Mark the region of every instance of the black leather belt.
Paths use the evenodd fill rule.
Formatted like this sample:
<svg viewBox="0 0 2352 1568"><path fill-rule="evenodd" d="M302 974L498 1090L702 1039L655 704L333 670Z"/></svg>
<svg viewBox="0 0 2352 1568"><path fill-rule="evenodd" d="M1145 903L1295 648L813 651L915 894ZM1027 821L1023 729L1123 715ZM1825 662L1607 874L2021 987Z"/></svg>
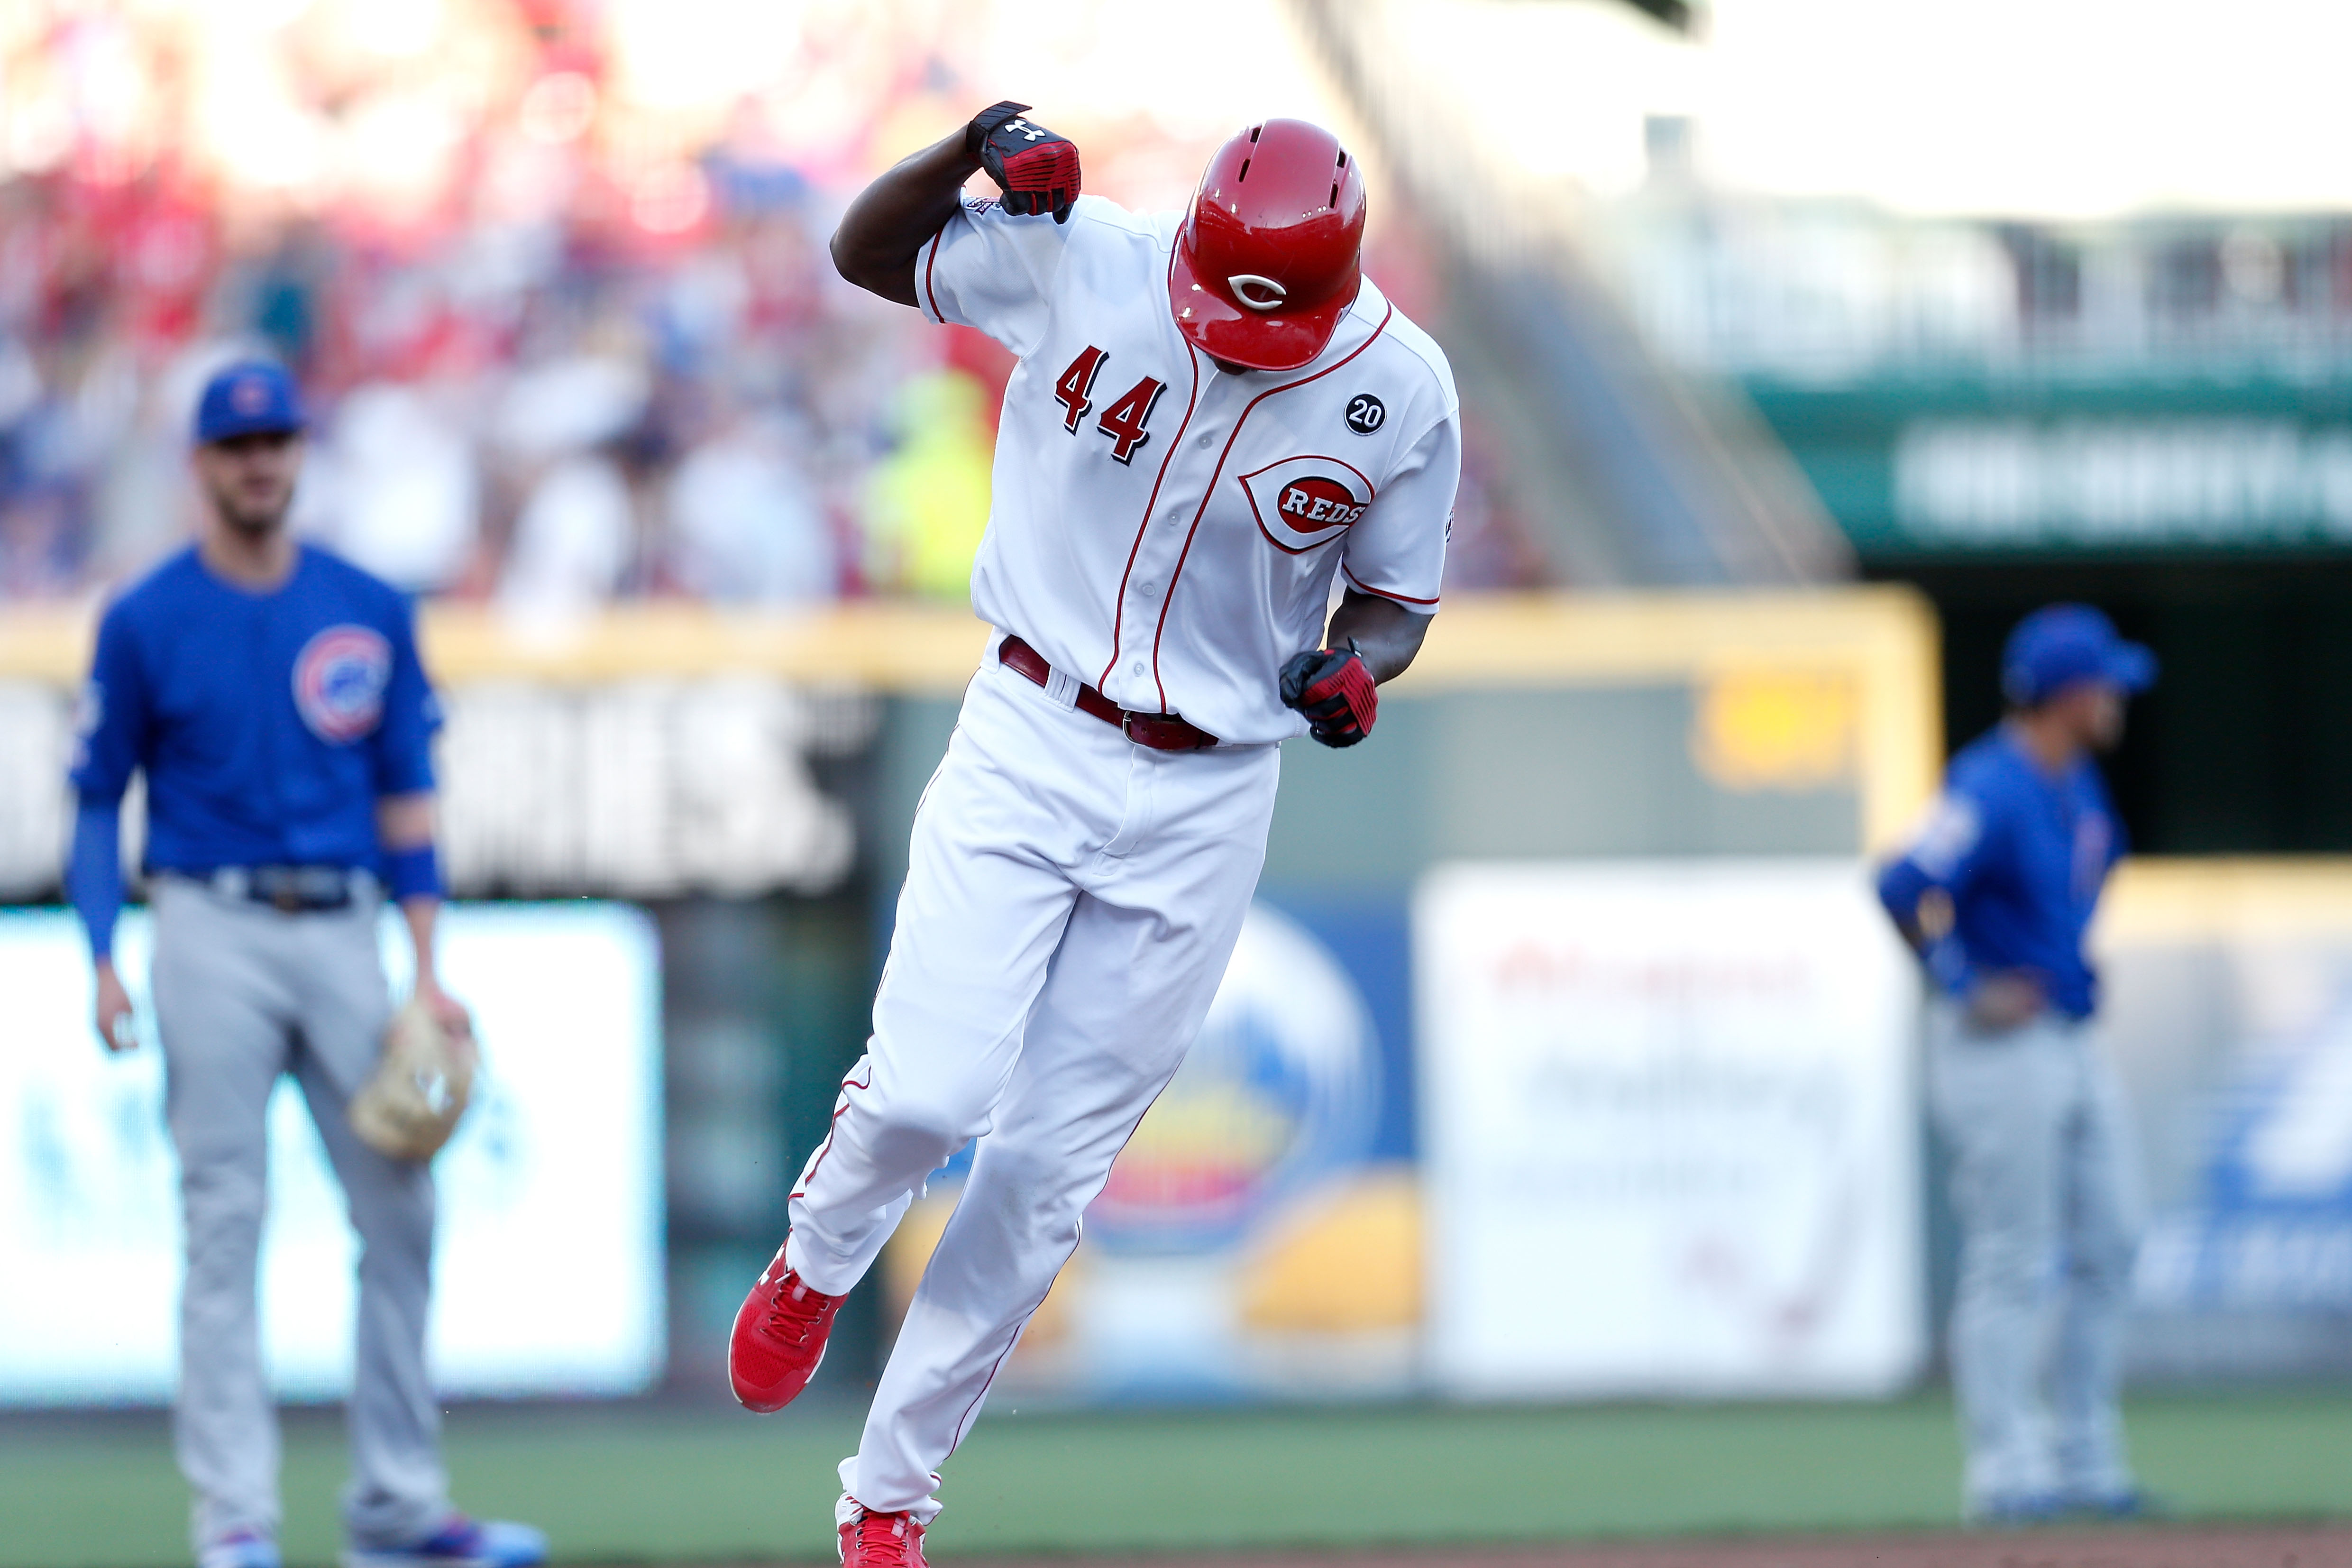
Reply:
<svg viewBox="0 0 2352 1568"><path fill-rule="evenodd" d="M266 865L218 868L202 879L215 891L224 897L268 905L284 913L327 912L350 908L358 895L359 879L369 874L347 866Z"/></svg>

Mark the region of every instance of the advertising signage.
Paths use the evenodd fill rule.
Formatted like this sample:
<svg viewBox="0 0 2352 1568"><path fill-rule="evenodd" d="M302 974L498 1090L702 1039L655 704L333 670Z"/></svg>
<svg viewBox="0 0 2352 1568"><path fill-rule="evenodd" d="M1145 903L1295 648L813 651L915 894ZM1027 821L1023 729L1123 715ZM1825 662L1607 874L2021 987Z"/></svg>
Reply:
<svg viewBox="0 0 2352 1568"><path fill-rule="evenodd" d="M2352 379L2291 380L2280 375L2167 379L2153 373L2128 380L1981 374L1941 379L1892 377L1830 388L1773 379L1750 382L1749 393L1858 550L1867 557L1981 555L2016 552L2154 553L2223 551L2352 551Z"/></svg>

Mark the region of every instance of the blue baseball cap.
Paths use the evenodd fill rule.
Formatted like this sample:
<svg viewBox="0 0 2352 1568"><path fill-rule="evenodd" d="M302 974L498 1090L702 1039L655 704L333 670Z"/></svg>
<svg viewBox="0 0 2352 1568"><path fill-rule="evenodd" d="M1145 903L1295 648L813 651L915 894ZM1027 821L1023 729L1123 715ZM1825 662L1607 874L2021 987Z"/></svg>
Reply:
<svg viewBox="0 0 2352 1568"><path fill-rule="evenodd" d="M2006 643L2002 662L2002 690L2009 702L2024 708L2039 704L2070 685L2091 680L2111 681L2130 694L2146 690L2156 679L2158 658L2148 647L2123 639L2107 616L2094 606L2062 603L2038 609L2018 624Z"/></svg>
<svg viewBox="0 0 2352 1568"><path fill-rule="evenodd" d="M249 435L299 433L307 425L298 389L286 369L271 362L254 360L233 363L215 374L205 386L195 415L193 438L198 446Z"/></svg>

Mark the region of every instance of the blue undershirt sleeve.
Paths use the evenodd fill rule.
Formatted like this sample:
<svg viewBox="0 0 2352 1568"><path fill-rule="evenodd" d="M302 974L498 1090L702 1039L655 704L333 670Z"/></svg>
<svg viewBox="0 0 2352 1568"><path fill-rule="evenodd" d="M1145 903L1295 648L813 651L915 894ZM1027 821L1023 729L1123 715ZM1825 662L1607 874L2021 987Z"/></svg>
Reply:
<svg viewBox="0 0 2352 1568"><path fill-rule="evenodd" d="M84 802L119 803L134 772L142 764L148 731L146 683L135 636L124 605L118 604L101 620L90 676L83 690L75 717L76 742L70 773L72 786Z"/></svg>
<svg viewBox="0 0 2352 1568"><path fill-rule="evenodd" d="M1880 870L1876 883L1876 890L1882 905L1899 926L1909 928L1916 925L1919 900L1936 883L1906 855L1888 861Z"/></svg>
<svg viewBox="0 0 2352 1568"><path fill-rule="evenodd" d="M121 802L134 772L142 765L149 728L144 674L129 611L119 602L101 619L91 672L76 716L76 743L70 775L79 804L66 879L68 895L85 924L94 957L108 957L124 896L120 842Z"/></svg>
<svg viewBox="0 0 2352 1568"><path fill-rule="evenodd" d="M114 931L124 900L120 845L120 800L94 801L85 799L79 807L66 879L67 891L86 929L94 960L110 956Z"/></svg>

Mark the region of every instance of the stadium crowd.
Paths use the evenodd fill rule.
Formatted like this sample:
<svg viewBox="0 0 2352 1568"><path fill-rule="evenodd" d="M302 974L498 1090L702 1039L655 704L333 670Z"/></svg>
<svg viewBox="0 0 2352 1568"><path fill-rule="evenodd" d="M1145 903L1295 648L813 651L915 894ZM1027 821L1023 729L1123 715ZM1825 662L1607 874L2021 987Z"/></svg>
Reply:
<svg viewBox="0 0 2352 1568"><path fill-rule="evenodd" d="M1011 358L976 332L938 329L843 284L823 249L833 216L822 195L790 169L710 162L676 199L703 206L682 238L572 211L534 224L481 219L404 241L311 217L244 233L152 179L99 193L67 178L0 182L0 599L79 598L123 579L185 537L191 504L184 461L188 411L203 377L236 353L271 353L297 370L312 407L313 447L296 513L300 530L412 592L492 601L520 613L567 613L621 598L665 595L778 607L878 592L959 599L986 514L993 420ZM1472 527L1456 576L1474 585L1516 585L1528 572L1525 549ZM1465 518L1486 516L1474 475Z"/></svg>
<svg viewBox="0 0 2352 1568"><path fill-rule="evenodd" d="M0 190L0 590L15 599L78 595L135 569L183 536L188 513L182 459L189 405L202 377L232 353L270 353L298 370L313 406L314 447L299 510L303 530L406 588L551 610L649 594L782 605L869 591L961 593L961 567L985 516L991 416L1009 361L975 333L942 333L842 286L824 258L814 196L790 171L716 168L682 198L715 207L687 244L584 222L460 225L407 249L313 221L241 237L151 181L96 198L68 180L8 182Z"/></svg>
<svg viewBox="0 0 2352 1568"><path fill-rule="evenodd" d="M37 0L0 20L0 600L89 599L185 538L193 504L184 468L188 414L205 375L235 353L276 354L300 377L314 419L297 526L405 589L553 613L645 595L779 606L879 592L960 598L986 512L992 426L1010 358L976 332L938 329L842 283L824 249L844 195L984 94L949 60L993 75L968 15L931 2L667 5L664 0L291 0L230 12L169 0L128 9ZM1176 204L1224 123L1166 124L1079 74L1066 79L1090 186L1149 206ZM1540 579L1540 558L1483 481L1491 469L1474 419L1450 584L1515 587ZM1370 272L1412 310L1433 316L1430 269L1376 207Z"/></svg>

